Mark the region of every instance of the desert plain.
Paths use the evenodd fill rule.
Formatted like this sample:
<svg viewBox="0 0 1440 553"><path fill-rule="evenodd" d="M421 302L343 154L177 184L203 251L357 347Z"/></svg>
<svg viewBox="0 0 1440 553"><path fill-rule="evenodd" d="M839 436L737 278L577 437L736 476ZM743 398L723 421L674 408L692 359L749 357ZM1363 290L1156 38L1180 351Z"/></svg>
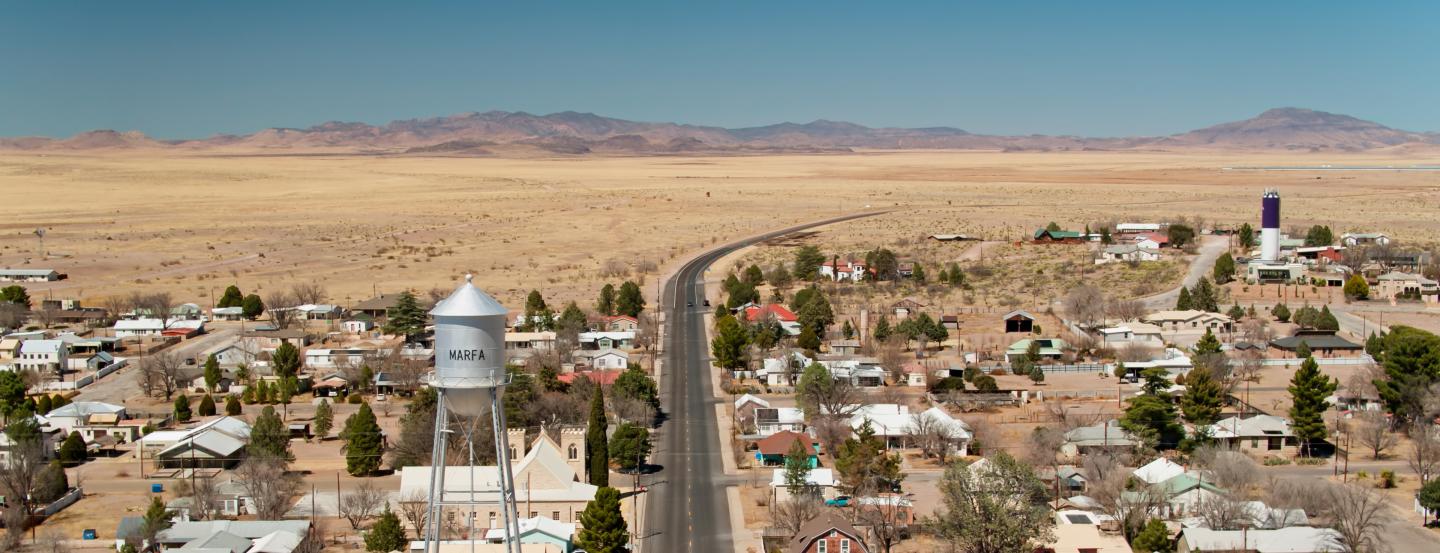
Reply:
<svg viewBox="0 0 1440 553"><path fill-rule="evenodd" d="M824 228L804 239L838 254L921 240L932 234L965 234L997 242L1015 242L1052 220L1069 229L1102 222L1169 220L1182 217L1233 226L1258 220L1258 197L1265 187L1281 190L1285 229L1326 223L1336 231L1385 231L1402 244L1429 247L1440 230L1440 171L1253 170L1245 167L1410 166L1427 163L1428 157L1403 150L1348 154L1202 152L1028 152L901 150L746 156L586 156L513 159L400 155L209 154L117 149L110 152L0 154L0 186L8 205L0 229L0 267L53 268L68 274L67 281L29 284L32 295L92 301L113 294L168 290L179 300L207 304L224 286L237 282L246 293L315 280L341 305L388 292L448 288L466 272L504 303L517 307L530 289L542 289L550 301L591 302L600 283L634 279L651 295L665 266L704 246L802 222L868 209L889 211L883 215ZM35 229L43 229L47 259L41 259Z"/></svg>

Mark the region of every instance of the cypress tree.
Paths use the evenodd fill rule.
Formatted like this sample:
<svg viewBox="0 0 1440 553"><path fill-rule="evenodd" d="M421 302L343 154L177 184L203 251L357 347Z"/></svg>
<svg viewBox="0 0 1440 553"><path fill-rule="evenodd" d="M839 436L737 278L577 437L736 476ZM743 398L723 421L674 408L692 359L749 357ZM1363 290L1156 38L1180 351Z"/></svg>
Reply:
<svg viewBox="0 0 1440 553"><path fill-rule="evenodd" d="M596 309L599 314L606 316L611 316L615 315L616 305L615 307L616 293L614 285L607 283L602 288L596 305Z"/></svg>
<svg viewBox="0 0 1440 553"><path fill-rule="evenodd" d="M1182 286L1180 290L1175 309L1183 311L1193 309L1193 300L1189 289Z"/></svg>
<svg viewBox="0 0 1440 553"><path fill-rule="evenodd" d="M58 457L60 461L66 464L73 465L86 461L87 453L85 442L78 432L72 431L66 438L61 445L58 452Z"/></svg>
<svg viewBox="0 0 1440 553"><path fill-rule="evenodd" d="M174 401L173 410L175 417L178 422L187 422L192 418L192 413L189 400L186 394L180 393Z"/></svg>
<svg viewBox="0 0 1440 553"><path fill-rule="evenodd" d="M241 305L242 309L242 316L250 320L254 320L264 313L265 309L264 303L258 295L251 294L244 297Z"/></svg>
<svg viewBox="0 0 1440 553"><path fill-rule="evenodd" d="M384 452L384 444L381 434L381 430L368 403L362 403L358 411L346 420L345 426L340 435L345 441L345 451L347 471L351 476L359 476L372 473L379 468Z"/></svg>
<svg viewBox="0 0 1440 553"><path fill-rule="evenodd" d="M608 420L606 414L604 404L604 387L597 386L592 397L586 440L586 453L589 470L589 483L598 486L608 486L608 461L609 457L607 437Z"/></svg>
<svg viewBox="0 0 1440 553"><path fill-rule="evenodd" d="M638 285L632 281L626 281L621 286L616 301L616 314L638 317L640 313L644 310L646 303L642 293Z"/></svg>
<svg viewBox="0 0 1440 553"><path fill-rule="evenodd" d="M1324 439L1327 433L1323 415L1328 406L1326 398L1337 389L1338 383L1328 376L1321 373L1313 357L1306 357L1300 368L1295 372L1288 389L1292 398L1292 405L1290 412L1292 431L1305 445L1307 451L1313 443Z"/></svg>
<svg viewBox="0 0 1440 553"><path fill-rule="evenodd" d="M320 403L317 407L312 425L312 429L316 437L323 439L327 437L333 425L333 412L329 402L325 399L321 399Z"/></svg>
<svg viewBox="0 0 1440 553"><path fill-rule="evenodd" d="M232 284L225 289L222 295L217 302L217 307L223 308L236 307L243 307L244 299L243 295L236 285Z"/></svg>
<svg viewBox="0 0 1440 553"><path fill-rule="evenodd" d="M228 395L226 400L225 411L226 415L231 416L237 416L241 414L243 410L239 400L235 395Z"/></svg>
<svg viewBox="0 0 1440 553"><path fill-rule="evenodd" d="M590 553L622 553L627 550L629 535L625 521L620 510L619 493L616 489L603 485L597 492L595 497L579 515L582 528L576 539L576 546Z"/></svg>
<svg viewBox="0 0 1440 553"><path fill-rule="evenodd" d="M203 375L207 391L213 393L221 378L221 373L216 355L212 353L207 359L204 365L204 369Z"/></svg>
<svg viewBox="0 0 1440 553"><path fill-rule="evenodd" d="M198 407L197 411L200 416L212 416L216 414L216 406L212 396L207 394L202 399Z"/></svg>
<svg viewBox="0 0 1440 553"><path fill-rule="evenodd" d="M46 395L42 395L38 401L37 399L37 412L42 415L47 414L53 409L52 400L50 396Z"/></svg>

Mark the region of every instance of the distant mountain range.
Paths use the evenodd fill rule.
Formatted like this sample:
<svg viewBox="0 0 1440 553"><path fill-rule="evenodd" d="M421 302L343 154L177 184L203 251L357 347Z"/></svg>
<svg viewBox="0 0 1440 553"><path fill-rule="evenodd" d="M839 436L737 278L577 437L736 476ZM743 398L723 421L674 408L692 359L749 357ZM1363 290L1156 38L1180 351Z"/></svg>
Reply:
<svg viewBox="0 0 1440 553"><path fill-rule="evenodd" d="M473 156L535 153L580 155L590 153L647 154L725 152L816 152L858 149L963 149L1022 151L1243 149L1305 151L1365 151L1389 148L1440 146L1440 134L1404 131L1348 116L1298 108L1277 108L1251 118L1164 137L1097 138L1045 135L1008 136L976 134L952 127L906 128L874 128L846 122L822 120L733 129L672 123L639 122L568 111L544 115L499 111L397 121L380 126L362 123L330 122L303 129L273 128L246 135L222 135L196 140L158 140L137 132L96 130L61 139L38 137L0 138L0 150L71 151L150 149L274 153L335 152Z"/></svg>

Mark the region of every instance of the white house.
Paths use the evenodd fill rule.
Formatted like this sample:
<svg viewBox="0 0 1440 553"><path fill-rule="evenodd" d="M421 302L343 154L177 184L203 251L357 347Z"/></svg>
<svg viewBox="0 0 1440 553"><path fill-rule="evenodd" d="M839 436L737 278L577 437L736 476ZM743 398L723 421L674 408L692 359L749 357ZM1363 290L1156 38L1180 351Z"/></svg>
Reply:
<svg viewBox="0 0 1440 553"><path fill-rule="evenodd" d="M173 318L165 321L155 318L140 318L136 319L122 319L115 322L114 331L116 337L151 336L170 334L187 336L203 332L204 328L203 321L192 319L181 319Z"/></svg>
<svg viewBox="0 0 1440 553"><path fill-rule="evenodd" d="M611 349L598 350L589 356L592 369L626 369L629 365L629 354L623 351L611 348Z"/></svg>
<svg viewBox="0 0 1440 553"><path fill-rule="evenodd" d="M1346 246L1369 245L1369 244L1380 245L1386 245L1390 243L1390 238L1385 233L1343 233L1341 236L1341 243Z"/></svg>
<svg viewBox="0 0 1440 553"><path fill-rule="evenodd" d="M527 453L523 437L508 440L520 459L512 457L516 499L522 508L557 521L576 522L579 514L594 497L599 488L582 480L583 474L577 473L574 467L583 464L583 430L573 434L562 434L563 447L544 434L533 440L531 448ZM485 503L496 503L499 491L499 468L491 466L445 466L443 500L456 501L473 497ZM400 498L429 492L433 470L432 466L409 466L401 469ZM500 528L497 506L482 504L472 507L454 507L456 521L473 520L476 528Z"/></svg>
<svg viewBox="0 0 1440 553"><path fill-rule="evenodd" d="M864 280L867 270L865 263L861 261L839 261L831 260L821 264L819 271L820 276L827 278L833 281L845 281L858 282Z"/></svg>
<svg viewBox="0 0 1440 553"><path fill-rule="evenodd" d="M1156 248L1143 246L1138 244L1114 245L1106 247L1100 252L1100 256L1095 260L1095 264L1103 264L1115 262L1139 262L1158 261L1162 259L1161 252Z"/></svg>
<svg viewBox="0 0 1440 553"><path fill-rule="evenodd" d="M1341 536L1335 529L1301 526L1269 530L1252 529L1240 530L1213 530L1206 528L1186 528L1182 530L1176 548L1176 553L1201 553L1243 551L1257 553L1326 553L1345 550L1340 547Z"/></svg>
<svg viewBox="0 0 1440 553"><path fill-rule="evenodd" d="M218 307L211 310L211 320L238 321L243 318L243 308L238 306L232 307Z"/></svg>
<svg viewBox="0 0 1440 553"><path fill-rule="evenodd" d="M343 349L311 349L306 351L304 356L305 366L314 369L331 369L342 366L361 366L367 358L379 355L379 350L371 348L345 348Z"/></svg>
<svg viewBox="0 0 1440 553"><path fill-rule="evenodd" d="M804 430L805 426L803 411L799 408L791 407L782 407L778 408L762 407L754 410L757 433L762 436L768 436L784 431L800 432Z"/></svg>
<svg viewBox="0 0 1440 553"><path fill-rule="evenodd" d="M833 470L829 468L812 468L806 476L806 484L819 490L821 496L828 499L835 497L837 484L839 483ZM776 468L772 473L772 480L771 484L773 501L772 505L789 498L789 491L784 468Z"/></svg>
<svg viewBox="0 0 1440 553"><path fill-rule="evenodd" d="M47 374L51 375L58 374L63 369L68 368L68 344L61 340L27 340L21 343L18 357L15 364L22 370L29 370L43 375Z"/></svg>
<svg viewBox="0 0 1440 553"><path fill-rule="evenodd" d="M1162 346L1164 342L1161 330L1158 326L1146 323L1131 322L1097 329L1095 332L1102 344L1111 345L1118 345L1137 344L1153 346Z"/></svg>
<svg viewBox="0 0 1440 553"><path fill-rule="evenodd" d="M1115 233L1139 233L1158 232L1162 225L1155 223L1120 223L1115 226Z"/></svg>
<svg viewBox="0 0 1440 553"><path fill-rule="evenodd" d="M1194 330L1200 333L1207 329L1217 333L1230 330L1233 320L1227 315L1197 310L1170 310L1156 312L1142 318L1142 321L1159 326L1163 331L1175 331Z"/></svg>
<svg viewBox="0 0 1440 553"><path fill-rule="evenodd" d="M1292 430L1289 419L1276 416L1262 414L1245 418L1234 416L1220 420L1208 427L1210 437L1234 450L1283 455L1294 454L1298 449L1298 441Z"/></svg>
<svg viewBox="0 0 1440 553"><path fill-rule="evenodd" d="M1153 461L1133 471L1132 475L1139 480L1148 484L1154 485L1158 484L1185 473L1184 467L1169 460L1164 458L1158 458Z"/></svg>
<svg viewBox="0 0 1440 553"><path fill-rule="evenodd" d="M44 282L61 280L63 275L52 269L7 269L0 269L0 281L11 282Z"/></svg>
<svg viewBox="0 0 1440 553"><path fill-rule="evenodd" d="M367 319L353 319L342 322L342 327L345 332L358 334L370 331L375 328L375 324L373 320Z"/></svg>
<svg viewBox="0 0 1440 553"><path fill-rule="evenodd" d="M106 423L125 418L127 409L123 406L101 402L77 401L51 410L46 416L51 426L57 428L67 435L77 428L91 424L92 420L103 418Z"/></svg>

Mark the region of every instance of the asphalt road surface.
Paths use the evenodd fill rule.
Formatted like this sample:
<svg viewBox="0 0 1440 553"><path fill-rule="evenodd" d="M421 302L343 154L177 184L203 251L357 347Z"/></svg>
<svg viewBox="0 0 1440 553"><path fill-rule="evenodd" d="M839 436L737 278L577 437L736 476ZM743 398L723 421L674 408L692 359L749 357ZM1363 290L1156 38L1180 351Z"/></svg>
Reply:
<svg viewBox="0 0 1440 553"><path fill-rule="evenodd" d="M884 211L871 211L809 223L764 234L709 250L683 265L665 285L661 302L667 313L661 398L665 421L659 431L657 448L650 461L661 469L647 478L652 497L647 500L647 523L641 533L640 548L644 552L663 553L683 551L712 552L729 552L734 550L726 488L730 484L723 472L718 425L715 419L715 403L709 371L709 347L704 328L704 314L713 309L704 307L703 273L712 263L735 250L769 239L817 226L876 215Z"/></svg>
<svg viewBox="0 0 1440 553"><path fill-rule="evenodd" d="M141 395L139 384L139 372L138 365L143 361L143 356L125 356L130 358L128 366L87 387L81 389L74 401L97 401L123 405L128 399ZM172 346L166 350L182 357L197 357L204 352L235 338L239 333L239 326L209 327L207 333ZM197 365L203 363L204 359L197 359Z"/></svg>

